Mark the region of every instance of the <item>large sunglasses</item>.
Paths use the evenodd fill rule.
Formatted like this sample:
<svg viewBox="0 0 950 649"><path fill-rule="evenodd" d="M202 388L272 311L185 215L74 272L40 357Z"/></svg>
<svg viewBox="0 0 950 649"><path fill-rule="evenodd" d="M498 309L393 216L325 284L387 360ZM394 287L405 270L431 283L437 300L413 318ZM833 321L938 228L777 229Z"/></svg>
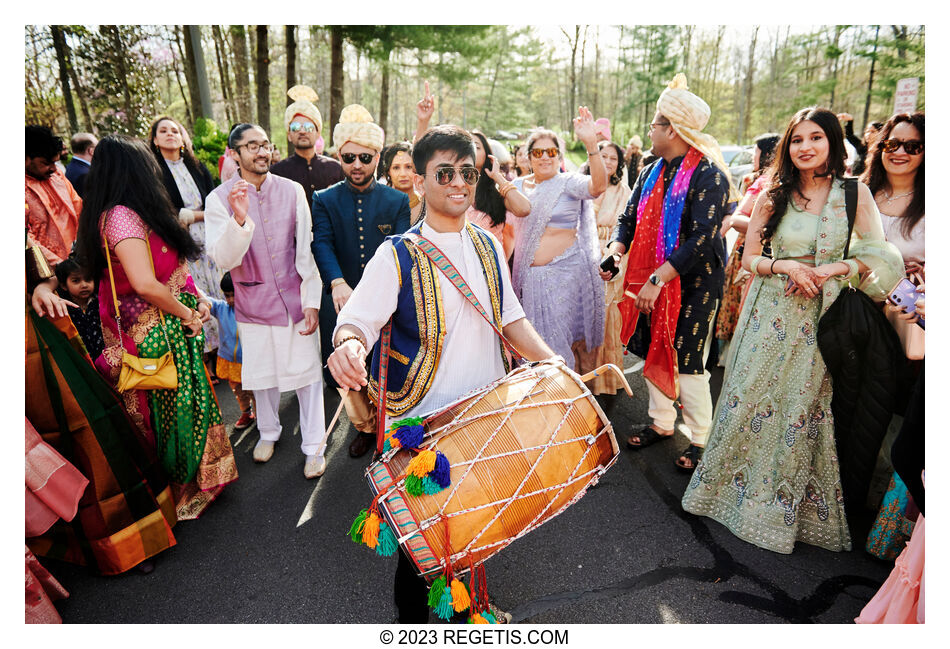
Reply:
<svg viewBox="0 0 950 649"><path fill-rule="evenodd" d="M894 153L902 147L907 155L916 155L922 152L924 148L924 142L919 140L909 140L905 141L893 138L884 141L882 144L884 153Z"/></svg>
<svg viewBox="0 0 950 649"><path fill-rule="evenodd" d="M295 133L300 131L307 132L315 132L317 127L313 124L309 123L292 122L289 127L290 132Z"/></svg>
<svg viewBox="0 0 950 649"><path fill-rule="evenodd" d="M536 159L540 159L543 155L547 154L548 158L554 158L558 157L559 153L559 149L556 147L550 147L548 148L542 148L532 149L529 151L532 157Z"/></svg>
<svg viewBox="0 0 950 649"><path fill-rule="evenodd" d="M361 163L367 165L371 163L374 157L374 154L364 153L357 154L353 153L341 153L340 157L343 163L348 164L353 164L358 157Z"/></svg>
<svg viewBox="0 0 950 649"><path fill-rule="evenodd" d="M436 169L434 174L436 180L439 185L447 185L453 181L457 170L465 183L469 185L475 185L479 176L478 170L473 166L463 166L459 168L451 167L440 167ZM427 174L421 174L424 176Z"/></svg>

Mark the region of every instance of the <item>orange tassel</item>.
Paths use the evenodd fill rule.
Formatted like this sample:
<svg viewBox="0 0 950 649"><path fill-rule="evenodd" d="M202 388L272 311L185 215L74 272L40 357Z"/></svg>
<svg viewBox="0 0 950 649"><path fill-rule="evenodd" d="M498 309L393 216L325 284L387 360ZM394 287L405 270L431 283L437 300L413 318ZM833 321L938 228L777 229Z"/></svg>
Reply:
<svg viewBox="0 0 950 649"><path fill-rule="evenodd" d="M436 459L436 452L429 450L425 450L416 455L409 463L406 470L407 474L417 475L420 479L425 477L431 473L435 467Z"/></svg>
<svg viewBox="0 0 950 649"><path fill-rule="evenodd" d="M374 510L366 519L362 531L362 542L370 548L375 548L378 542L378 537L380 529L380 519Z"/></svg>
<svg viewBox="0 0 950 649"><path fill-rule="evenodd" d="M470 607L470 598L468 592L463 583L456 579L453 579L451 583L451 591L453 603L453 607L456 612L460 612Z"/></svg>

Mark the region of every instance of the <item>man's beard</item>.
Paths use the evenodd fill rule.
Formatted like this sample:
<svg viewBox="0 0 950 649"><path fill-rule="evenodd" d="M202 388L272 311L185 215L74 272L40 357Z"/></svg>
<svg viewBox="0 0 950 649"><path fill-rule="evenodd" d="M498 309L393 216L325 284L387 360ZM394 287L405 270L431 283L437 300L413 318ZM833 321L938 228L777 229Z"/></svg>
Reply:
<svg viewBox="0 0 950 649"><path fill-rule="evenodd" d="M357 182L349 175L345 175L348 182L357 187L363 187L367 185L372 181L373 177L373 173L365 173L362 182Z"/></svg>

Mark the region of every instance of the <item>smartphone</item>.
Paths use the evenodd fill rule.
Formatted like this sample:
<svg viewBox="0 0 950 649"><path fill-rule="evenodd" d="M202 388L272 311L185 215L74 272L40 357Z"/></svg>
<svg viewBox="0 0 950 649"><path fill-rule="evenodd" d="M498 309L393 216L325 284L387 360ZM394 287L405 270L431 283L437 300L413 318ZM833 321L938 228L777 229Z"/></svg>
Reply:
<svg viewBox="0 0 950 649"><path fill-rule="evenodd" d="M787 280L785 288L785 292L787 293L791 290L796 287L795 283L790 276L789 276Z"/></svg>
<svg viewBox="0 0 950 649"><path fill-rule="evenodd" d="M924 294L916 291L916 286L906 278L902 278L890 293L887 299L890 303L901 308L906 313L914 313L916 310L916 300ZM918 320L917 324L924 328L924 318Z"/></svg>
<svg viewBox="0 0 950 649"><path fill-rule="evenodd" d="M617 266L616 259L613 254L609 254L605 256L600 265L601 270L607 272L611 272L614 277L619 273L619 267Z"/></svg>

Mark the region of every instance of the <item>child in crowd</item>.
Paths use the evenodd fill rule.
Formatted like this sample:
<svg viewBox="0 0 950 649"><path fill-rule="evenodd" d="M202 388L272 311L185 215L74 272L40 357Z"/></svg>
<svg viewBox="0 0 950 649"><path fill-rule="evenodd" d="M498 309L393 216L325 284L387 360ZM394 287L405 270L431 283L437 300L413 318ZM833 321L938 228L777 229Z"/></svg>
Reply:
<svg viewBox="0 0 950 649"><path fill-rule="evenodd" d="M210 298L212 315L218 320L219 332L219 344L217 355L216 372L217 376L228 381L241 409L242 414L235 424L235 430L247 429L254 421L256 417L252 411L252 392L243 390L241 385L242 353L234 311L234 288L230 273L226 272L219 283L226 300Z"/></svg>
<svg viewBox="0 0 950 649"><path fill-rule="evenodd" d="M91 273L79 264L73 256L69 256L56 266L55 272L59 285L59 291L62 297L80 306L79 308L68 306L69 314L93 362L102 354L104 342L101 326L96 283Z"/></svg>

